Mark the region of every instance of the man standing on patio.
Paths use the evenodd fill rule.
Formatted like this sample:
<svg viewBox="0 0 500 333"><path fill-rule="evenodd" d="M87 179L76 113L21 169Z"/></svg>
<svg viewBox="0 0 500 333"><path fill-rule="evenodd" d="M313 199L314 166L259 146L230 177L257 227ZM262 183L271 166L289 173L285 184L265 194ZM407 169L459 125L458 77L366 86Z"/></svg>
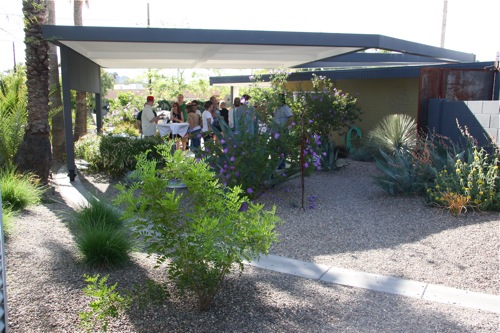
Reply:
<svg viewBox="0 0 500 333"><path fill-rule="evenodd" d="M154 96L148 96L142 112L141 121L142 126L142 130L144 137L153 136L156 134L156 124L159 118L159 117L155 116L154 112L152 107L154 103Z"/></svg>

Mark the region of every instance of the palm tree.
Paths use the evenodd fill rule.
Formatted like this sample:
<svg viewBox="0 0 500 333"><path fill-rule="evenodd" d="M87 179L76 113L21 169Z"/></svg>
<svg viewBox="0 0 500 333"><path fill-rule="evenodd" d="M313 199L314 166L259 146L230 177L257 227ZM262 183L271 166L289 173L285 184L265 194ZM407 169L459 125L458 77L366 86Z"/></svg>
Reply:
<svg viewBox="0 0 500 333"><path fill-rule="evenodd" d="M50 44L49 55L50 64L49 69L50 71L49 80L50 93L49 97L51 110L56 110L56 113L52 117L52 133L51 131L53 159L57 161L63 161L65 157L65 143L64 122L64 118L62 110L61 85L60 86L59 75L57 48L55 45ZM47 5L48 13L48 24L55 24L55 1L48 1Z"/></svg>
<svg viewBox="0 0 500 333"><path fill-rule="evenodd" d="M42 38L42 25L46 20L46 0L23 0L24 25L26 52L27 91L28 99L27 105L28 119L23 140L14 159L19 171L23 172L30 171L34 172L40 179L41 183L47 183L49 175L51 162L52 158L50 140L50 128L48 120L49 112L49 60L48 56L49 48L49 43Z"/></svg>
<svg viewBox="0 0 500 333"><path fill-rule="evenodd" d="M76 91L76 111L75 120L74 139L76 142L79 138L87 133L87 117L86 96L86 92ZM74 26L82 26L83 24L82 14L83 4L84 2L88 7L88 0L73 0L74 4Z"/></svg>

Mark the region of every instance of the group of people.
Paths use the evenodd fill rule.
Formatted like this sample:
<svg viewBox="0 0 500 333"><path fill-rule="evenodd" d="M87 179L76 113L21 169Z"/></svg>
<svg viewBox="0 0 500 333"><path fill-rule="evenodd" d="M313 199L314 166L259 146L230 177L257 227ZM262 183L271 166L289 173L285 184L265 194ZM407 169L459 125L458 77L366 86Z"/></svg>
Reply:
<svg viewBox="0 0 500 333"><path fill-rule="evenodd" d="M258 129L257 115L254 107L249 104L251 97L247 94L235 98L232 108L227 109L224 100L219 103L216 96L212 96L209 101L206 101L203 106L203 113L198 108L199 101L194 100L189 103L185 103L183 94L179 94L176 102L173 103L169 121L175 123L189 123L189 130L185 136L176 135L176 148L180 150L180 143L182 143L182 149L187 151L190 138L190 147L196 149L200 147L202 136L204 141L214 139L213 128L217 129L219 132L223 132L224 128L220 122L224 122L236 132L245 132L252 136ZM137 115L137 125L140 132L144 137L153 136L156 134L156 126L159 120L163 118L163 115L158 115L153 108L154 102L154 96L147 96L143 110ZM291 124L292 114L290 107L286 103L284 95L282 95L282 105L275 110L273 116L273 120L277 125L285 127Z"/></svg>

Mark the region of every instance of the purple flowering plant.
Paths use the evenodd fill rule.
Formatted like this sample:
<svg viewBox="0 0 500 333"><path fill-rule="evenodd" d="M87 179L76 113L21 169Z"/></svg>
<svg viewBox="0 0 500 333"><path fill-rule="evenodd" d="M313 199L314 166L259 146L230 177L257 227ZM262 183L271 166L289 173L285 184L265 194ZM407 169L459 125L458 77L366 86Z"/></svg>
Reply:
<svg viewBox="0 0 500 333"><path fill-rule="evenodd" d="M285 175L277 170L283 156L298 156L296 141L289 132L273 128L273 132L257 131L253 134L233 131L227 124L222 123L223 134L214 129L217 140L212 140L205 142L205 149L197 152L199 157L203 152L206 157L206 161L217 174L220 182L225 183L230 187L240 186L243 190L242 195L252 198L258 197L266 189L286 180L299 171L297 157L292 169L288 171Z"/></svg>

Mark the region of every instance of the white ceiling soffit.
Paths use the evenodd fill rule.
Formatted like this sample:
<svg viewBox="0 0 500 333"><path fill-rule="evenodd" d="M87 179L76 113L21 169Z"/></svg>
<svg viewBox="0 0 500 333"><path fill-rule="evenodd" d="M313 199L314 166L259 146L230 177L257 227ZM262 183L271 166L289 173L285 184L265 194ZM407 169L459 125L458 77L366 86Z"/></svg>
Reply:
<svg viewBox="0 0 500 333"><path fill-rule="evenodd" d="M257 68L288 68L320 59L358 51L364 49L353 47L339 47L272 45L245 45L172 43L144 43L77 41L60 41L64 44L92 60L102 67L109 68L204 68L209 69L232 68L236 69Z"/></svg>
<svg viewBox="0 0 500 333"><path fill-rule="evenodd" d="M209 69L226 68L291 68L343 55L373 48L387 50L411 55L458 62L471 62L475 60L474 55L379 35L367 34L356 34L231 30L147 28L129 28L43 25L42 33L45 38L56 45L72 49L103 67L114 68L205 68Z"/></svg>

